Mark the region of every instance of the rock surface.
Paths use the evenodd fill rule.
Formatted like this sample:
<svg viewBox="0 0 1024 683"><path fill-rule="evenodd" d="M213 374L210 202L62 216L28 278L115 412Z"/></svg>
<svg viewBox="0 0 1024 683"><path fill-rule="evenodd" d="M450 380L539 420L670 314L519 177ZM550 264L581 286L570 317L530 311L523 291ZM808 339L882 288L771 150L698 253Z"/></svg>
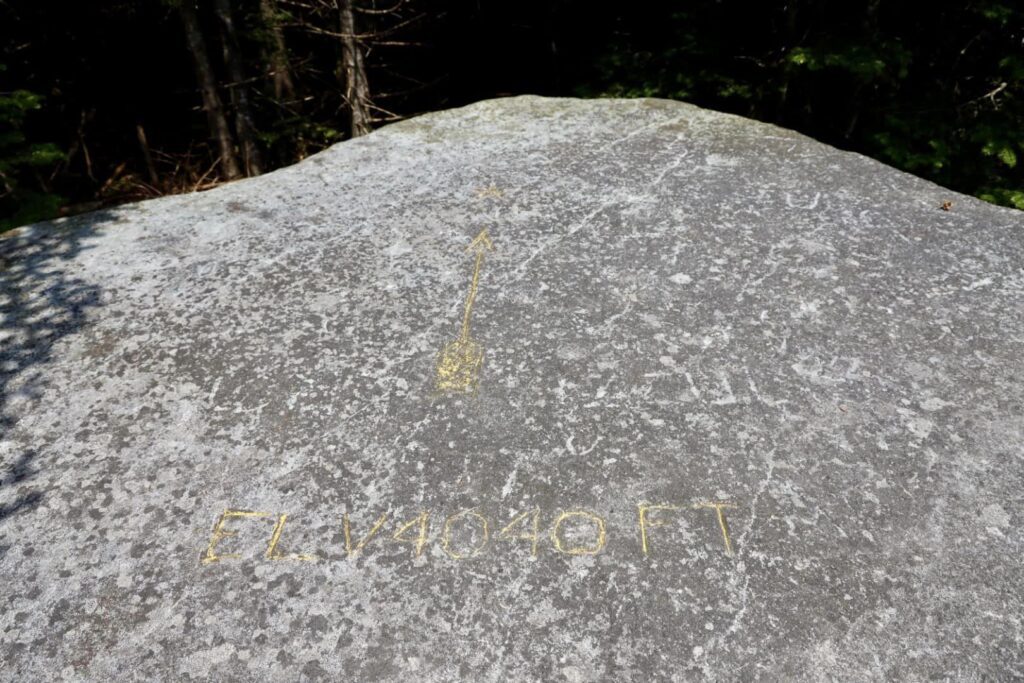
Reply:
<svg viewBox="0 0 1024 683"><path fill-rule="evenodd" d="M9 233L2 240L0 361L0 678L7 680L635 680L1004 679L1024 677L1024 457L1024 213L998 208L775 127L667 101L576 101L523 97L423 116L339 145L291 168L201 194L166 198Z"/></svg>

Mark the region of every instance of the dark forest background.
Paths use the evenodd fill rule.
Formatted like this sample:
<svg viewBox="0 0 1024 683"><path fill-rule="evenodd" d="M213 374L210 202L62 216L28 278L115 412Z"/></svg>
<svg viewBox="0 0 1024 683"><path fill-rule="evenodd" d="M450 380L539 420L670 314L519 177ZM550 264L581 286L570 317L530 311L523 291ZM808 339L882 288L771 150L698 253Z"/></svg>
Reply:
<svg viewBox="0 0 1024 683"><path fill-rule="evenodd" d="M1024 209L1024 3L1011 0L977 1L788 0L605 3L593 0L79 0L0 0L0 230L49 217L165 194L197 190L295 162L331 144L401 118L497 96L525 93L577 96L668 97L780 124L990 201Z"/></svg>

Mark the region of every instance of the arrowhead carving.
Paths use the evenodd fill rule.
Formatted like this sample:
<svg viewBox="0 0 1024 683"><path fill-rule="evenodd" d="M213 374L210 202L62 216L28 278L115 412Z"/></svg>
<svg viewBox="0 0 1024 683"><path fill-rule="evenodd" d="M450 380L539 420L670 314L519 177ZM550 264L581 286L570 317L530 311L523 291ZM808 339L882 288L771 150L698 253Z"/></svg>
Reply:
<svg viewBox="0 0 1024 683"><path fill-rule="evenodd" d="M479 253L486 251L493 251L494 247L487 229L483 228L477 236L472 240L471 244L467 247L466 251L475 251Z"/></svg>

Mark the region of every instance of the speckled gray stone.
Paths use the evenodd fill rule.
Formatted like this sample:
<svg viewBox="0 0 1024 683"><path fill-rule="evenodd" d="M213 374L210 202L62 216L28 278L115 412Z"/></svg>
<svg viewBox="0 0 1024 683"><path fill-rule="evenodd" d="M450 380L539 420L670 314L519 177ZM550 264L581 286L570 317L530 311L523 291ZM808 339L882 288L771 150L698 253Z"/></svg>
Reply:
<svg viewBox="0 0 1024 683"><path fill-rule="evenodd" d="M663 100L567 100L527 97L486 102L398 123L261 178L15 231L1 240L0 423L0 678L7 680L392 680L455 681L1012 679L1024 677L1024 495L1024 214L986 204L779 128ZM466 370L466 392L437 383L442 350L458 341L478 251L466 248L485 227L495 249L482 250L466 345L451 345L460 364L478 348L483 362Z"/></svg>

